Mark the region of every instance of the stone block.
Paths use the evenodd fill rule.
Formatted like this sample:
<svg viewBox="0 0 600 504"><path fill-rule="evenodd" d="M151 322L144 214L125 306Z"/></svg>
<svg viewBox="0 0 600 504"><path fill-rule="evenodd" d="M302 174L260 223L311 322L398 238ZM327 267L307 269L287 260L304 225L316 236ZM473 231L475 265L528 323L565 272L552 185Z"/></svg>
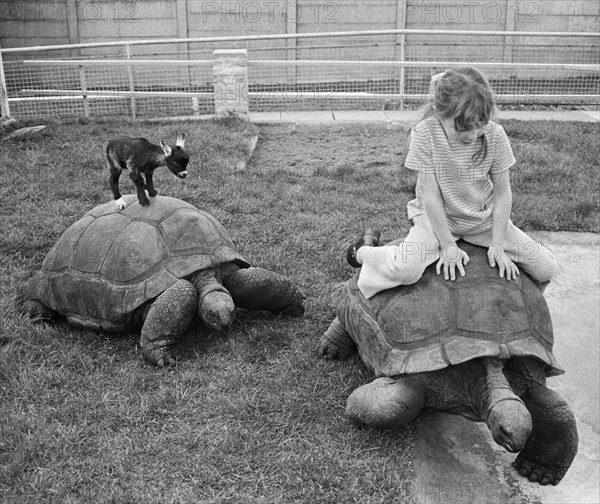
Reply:
<svg viewBox="0 0 600 504"><path fill-rule="evenodd" d="M234 115L247 120L249 118L248 99L248 82L247 59L247 50L243 49L234 49L230 50L216 50L213 54L213 75L215 110L216 117L226 117Z"/></svg>

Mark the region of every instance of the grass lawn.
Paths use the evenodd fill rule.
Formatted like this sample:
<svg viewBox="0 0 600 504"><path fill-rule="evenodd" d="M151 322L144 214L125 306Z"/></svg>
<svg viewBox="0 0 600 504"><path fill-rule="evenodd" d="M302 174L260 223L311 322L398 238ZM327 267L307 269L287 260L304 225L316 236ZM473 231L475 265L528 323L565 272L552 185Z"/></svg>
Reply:
<svg viewBox="0 0 600 504"><path fill-rule="evenodd" d="M405 156L406 128L387 130L385 126L265 127L246 171L237 170L238 163L247 157L249 140L259 129L233 120L224 123L144 124L122 122L54 124L30 140L0 140L0 280L2 287L0 305L0 494L6 503L268 503L279 502L330 503L345 502L378 503L409 502L405 490L411 488L412 427L396 432L355 427L344 416L345 399L353 389L373 378L356 357L344 362L323 362L315 352L318 340L334 316L328 297L331 286L352 274L341 254L348 242L366 226L377 225L386 241L407 231L406 204L412 197L412 176L399 169ZM296 320L240 310L230 332L222 336L195 325L177 347L180 359L175 367L159 370L144 363L137 349L138 335L97 334L63 325L32 325L19 314L17 293L64 230L95 205L112 200L104 160L104 142L113 135L122 133L174 142L178 131L186 131L186 146L191 154L190 177L181 182L162 167L154 175L158 192L178 197L214 214L229 231L241 254L253 263L289 276L307 294L305 317ZM598 232L599 125L507 122L505 126L519 162L513 171L514 222L526 230L536 229ZM122 193L133 192L133 184L122 176Z"/></svg>

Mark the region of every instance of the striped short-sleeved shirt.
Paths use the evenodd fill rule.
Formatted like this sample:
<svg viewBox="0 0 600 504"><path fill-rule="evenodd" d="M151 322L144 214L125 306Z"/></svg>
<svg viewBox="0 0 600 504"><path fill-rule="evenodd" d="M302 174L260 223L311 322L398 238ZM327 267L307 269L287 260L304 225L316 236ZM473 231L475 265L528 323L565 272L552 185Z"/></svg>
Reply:
<svg viewBox="0 0 600 504"><path fill-rule="evenodd" d="M481 149L481 142L477 140L470 144L459 142L449 142L441 123L436 115L422 121L412 129L409 148L405 163L406 168L420 172L426 176L435 176L442 196L445 213L452 233L459 236L479 233L492 228L492 199L493 185L489 176L506 172L516 162L507 136L501 125L490 121L485 134L488 145L485 160L480 156L475 162L472 157ZM423 201L423 188L419 180L416 187L416 199L409 202L407 206L409 220L426 213Z"/></svg>

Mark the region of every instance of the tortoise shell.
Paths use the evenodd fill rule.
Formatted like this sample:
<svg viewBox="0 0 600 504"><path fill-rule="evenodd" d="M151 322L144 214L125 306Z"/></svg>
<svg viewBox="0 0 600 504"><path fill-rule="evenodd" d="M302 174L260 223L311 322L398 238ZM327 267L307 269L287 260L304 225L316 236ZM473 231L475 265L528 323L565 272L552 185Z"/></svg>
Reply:
<svg viewBox="0 0 600 504"><path fill-rule="evenodd" d="M231 261L244 268L250 265L236 252L230 237L216 218L179 199L161 196L154 197L149 207L137 205L135 196L124 196L128 206L123 210L118 210L113 202L97 206L68 228L48 253L40 269L26 285L27 294L71 321L87 327L118 330L126 326L133 311L147 301L156 297L180 279L200 270L215 268Z"/></svg>
<svg viewBox="0 0 600 504"><path fill-rule="evenodd" d="M383 291L367 300L357 288L357 274L349 281L335 287L332 296L339 320L355 341L362 360L378 377L432 371L481 357L496 357L507 359L513 356L535 356L547 364L546 371L548 376L564 373L552 354L553 332L549 310L542 293L529 276L523 270L514 282L499 277L498 269L489 266L486 249L460 241L459 245L471 258L464 277L457 275L456 281L449 281L435 272L435 263L426 269L422 278L416 283Z"/></svg>

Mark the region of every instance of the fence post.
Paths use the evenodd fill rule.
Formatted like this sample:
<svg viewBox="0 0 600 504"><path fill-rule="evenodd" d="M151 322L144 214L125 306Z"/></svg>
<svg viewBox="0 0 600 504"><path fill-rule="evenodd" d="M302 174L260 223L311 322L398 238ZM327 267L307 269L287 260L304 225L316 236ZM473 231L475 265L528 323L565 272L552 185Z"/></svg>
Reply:
<svg viewBox="0 0 600 504"><path fill-rule="evenodd" d="M8 96L4 71L2 53L0 45L0 116L6 118L10 117L10 109L8 100Z"/></svg>
<svg viewBox="0 0 600 504"><path fill-rule="evenodd" d="M66 0L65 4L67 28L68 32L68 38L69 44L80 44L80 39L79 32L80 20L78 14L78 9L77 0ZM76 57L81 56L81 48L70 50L70 55Z"/></svg>
<svg viewBox="0 0 600 504"><path fill-rule="evenodd" d="M133 70L132 65L128 64L127 67L129 87L129 90L131 94L130 100L132 117L135 119L136 117L136 104L134 92L135 92L135 85L134 74ZM131 60L132 53L130 43L125 45L126 53L127 61Z"/></svg>
<svg viewBox="0 0 600 504"><path fill-rule="evenodd" d="M401 95L400 102L400 110L404 110L405 80L405 66L404 64L406 56L406 35L405 31L402 31L399 36L396 37L399 48L399 53L398 58L401 64L399 79L399 94ZM407 24L407 0L402 0L397 3L396 20L396 29L406 30Z"/></svg>
<svg viewBox="0 0 600 504"><path fill-rule="evenodd" d="M297 35L298 13L298 1L294 0L293 4L288 1L286 5L287 10L285 11L286 25L286 34ZM286 44L287 49L286 54L287 61L295 61L297 58L297 39L295 37L287 39ZM288 65L286 68L286 73L287 81L293 85L297 84L298 74L298 68L294 65ZM293 6L293 17L289 12L291 6Z"/></svg>
<svg viewBox="0 0 600 504"><path fill-rule="evenodd" d="M215 115L219 118L235 115L245 120L249 119L248 93L248 74L247 49L233 49L231 50L215 50L213 53L213 78L215 109Z"/></svg>
<svg viewBox="0 0 600 504"><path fill-rule="evenodd" d="M90 115L89 100L87 93L87 85L85 73L85 68L82 64L79 67L79 71L81 90L82 92L83 102L84 115L87 119Z"/></svg>
<svg viewBox="0 0 600 504"><path fill-rule="evenodd" d="M400 52L399 59L401 63L399 83L400 103L400 110L404 110L405 90L406 86L405 79L405 56L406 36L403 32L400 39Z"/></svg>
<svg viewBox="0 0 600 504"><path fill-rule="evenodd" d="M505 63L512 62L513 60L513 55L515 44L515 37L510 36L503 36L503 57L502 61ZM505 31L516 32L516 20L515 11L516 9L514 5L511 7L508 3L512 0L506 0L506 6L505 10L506 12L505 27Z"/></svg>
<svg viewBox="0 0 600 504"><path fill-rule="evenodd" d="M177 35L178 39L187 39L189 35L188 32L188 0L176 0L176 13ZM188 86L192 85L192 67L188 66L184 66L180 71L180 75L184 86ZM184 60L190 60L190 42L183 43L178 44L178 58Z"/></svg>

